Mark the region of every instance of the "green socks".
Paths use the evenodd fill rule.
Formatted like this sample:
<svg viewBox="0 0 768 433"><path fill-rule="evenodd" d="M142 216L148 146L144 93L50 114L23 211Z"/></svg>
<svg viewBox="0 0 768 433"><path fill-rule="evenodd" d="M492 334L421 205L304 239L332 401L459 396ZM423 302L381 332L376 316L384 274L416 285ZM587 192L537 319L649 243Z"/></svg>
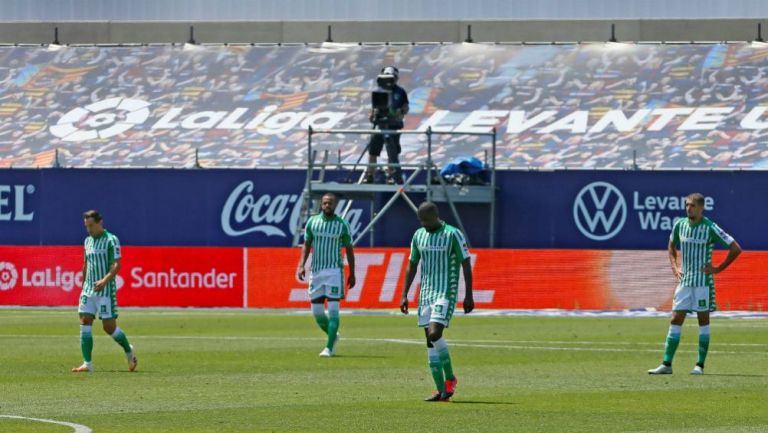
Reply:
<svg viewBox="0 0 768 433"><path fill-rule="evenodd" d="M333 351L337 336L340 324L339 311L339 301L334 301L328 300L328 320L327 333L328 337L327 348Z"/></svg>
<svg viewBox="0 0 768 433"><path fill-rule="evenodd" d="M707 356L710 340L710 325L700 326L698 354L698 359L697 364L703 368Z"/></svg>
<svg viewBox="0 0 768 433"><path fill-rule="evenodd" d="M327 334L328 332L328 326L329 322L328 317L325 312L325 308L323 303L312 303L311 308L313 316L316 322L323 332Z"/></svg>
<svg viewBox="0 0 768 433"><path fill-rule="evenodd" d="M434 381L438 392L443 393L445 392L445 379L443 366L436 348L432 347L427 347L428 355L428 364Z"/></svg>
<svg viewBox="0 0 768 433"><path fill-rule="evenodd" d="M665 350L663 360L664 365L671 365L676 351L679 345L681 335L682 327L678 325L670 325L669 331L667 336Z"/></svg>
<svg viewBox="0 0 768 433"><path fill-rule="evenodd" d="M80 341L82 354L85 362L88 363L92 362L93 339L92 332L92 325L80 325Z"/></svg>
<svg viewBox="0 0 768 433"><path fill-rule="evenodd" d="M130 353L131 349L130 345L126 336L120 328L116 327L115 331L111 335L114 340L122 347L125 353Z"/></svg>
<svg viewBox="0 0 768 433"><path fill-rule="evenodd" d="M340 322L338 314L336 315L331 315L328 320L327 330L328 338L327 347L332 350L336 339L338 330L339 328Z"/></svg>
<svg viewBox="0 0 768 433"><path fill-rule="evenodd" d="M452 367L452 365L450 356L446 340L443 338L441 338L433 343L433 345L436 350L446 378L448 380L454 380L455 378Z"/></svg>

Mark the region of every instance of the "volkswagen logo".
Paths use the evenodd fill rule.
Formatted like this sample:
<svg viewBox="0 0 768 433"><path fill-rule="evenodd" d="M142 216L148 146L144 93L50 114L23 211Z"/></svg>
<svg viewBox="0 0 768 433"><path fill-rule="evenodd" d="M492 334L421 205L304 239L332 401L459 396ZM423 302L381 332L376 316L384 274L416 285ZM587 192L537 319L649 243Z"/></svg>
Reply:
<svg viewBox="0 0 768 433"><path fill-rule="evenodd" d="M103 139L120 134L145 121L150 116L149 103L141 100L127 98L115 97L96 102L83 107L74 108L62 116L56 125L51 126L50 131L53 135L60 138L64 141L79 142L98 138Z"/></svg>
<svg viewBox="0 0 768 433"><path fill-rule="evenodd" d="M621 192L613 185L606 182L599 181L588 184L580 190L575 199L573 207L573 216L577 227L582 234L588 238L597 241L602 241L610 239L620 232L626 222L627 212L627 204Z"/></svg>

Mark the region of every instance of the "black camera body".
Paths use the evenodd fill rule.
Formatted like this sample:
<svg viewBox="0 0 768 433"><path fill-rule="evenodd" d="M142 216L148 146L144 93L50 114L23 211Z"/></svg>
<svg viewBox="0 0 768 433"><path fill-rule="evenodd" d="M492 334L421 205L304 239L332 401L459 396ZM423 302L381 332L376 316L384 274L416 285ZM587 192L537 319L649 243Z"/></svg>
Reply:
<svg viewBox="0 0 768 433"><path fill-rule="evenodd" d="M398 75L399 71L393 66L389 66L382 69L376 80L379 90L371 92L371 100L373 111L373 121L374 125L382 129L398 129L403 127L403 123L401 118L394 114L393 100L392 96L398 80Z"/></svg>
<svg viewBox="0 0 768 433"><path fill-rule="evenodd" d="M392 105L392 93L389 91L383 91L380 90L371 92L371 102L373 110L373 123L381 128L389 129L394 120L397 120L390 116Z"/></svg>

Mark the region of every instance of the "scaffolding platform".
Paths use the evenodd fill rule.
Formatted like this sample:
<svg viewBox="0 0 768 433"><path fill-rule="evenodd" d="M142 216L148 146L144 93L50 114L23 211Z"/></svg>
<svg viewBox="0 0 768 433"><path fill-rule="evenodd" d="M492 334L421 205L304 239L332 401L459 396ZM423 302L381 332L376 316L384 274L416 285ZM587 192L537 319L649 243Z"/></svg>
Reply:
<svg viewBox="0 0 768 433"><path fill-rule="evenodd" d="M353 200L372 200L380 193L396 193L402 189L407 193L427 194L429 189L428 185L410 185L406 187L402 185L372 184L358 184L331 182L312 182L311 192L312 198L318 198L329 191L341 197ZM431 200L435 202L446 202L451 201L455 203L481 203L490 204L493 198L493 190L492 186L478 185L462 186L446 185L445 191L438 185L432 185Z"/></svg>
<svg viewBox="0 0 768 433"><path fill-rule="evenodd" d="M414 130L377 130L335 129L315 130L310 126L308 130L308 157L306 181L302 196L302 207L301 228L311 215L320 211L315 204L322 195L330 192L349 201L340 214L344 218L354 200L361 200L370 202L372 219L366 227L352 239L355 246L365 235L369 233L370 245L374 246L373 227L391 207L398 198L402 198L415 213L418 208L408 194L423 194L425 200L447 203L459 227L465 234L468 246L470 242L455 203L486 204L489 208L489 248L494 246L495 232L496 178L495 174L496 132L494 128L489 132L433 132L431 127L424 131ZM370 184L362 182L362 175L356 183L329 181L325 179L327 169L344 170L354 174L359 164L328 163L328 153L326 149L321 162L316 162L318 152L313 149L313 136L318 134L335 134L384 135L385 139L394 134L408 134L427 135L427 156L424 162L417 164L398 164L404 177L404 184ZM461 185L447 184L439 174L439 170L432 159L432 135L464 135L487 136L492 141L490 163L486 160L490 181L483 185ZM389 196L387 201L378 211L373 204L383 196ZM294 235L293 245L298 245L300 234L298 229ZM377 164L375 168L392 167L395 164Z"/></svg>

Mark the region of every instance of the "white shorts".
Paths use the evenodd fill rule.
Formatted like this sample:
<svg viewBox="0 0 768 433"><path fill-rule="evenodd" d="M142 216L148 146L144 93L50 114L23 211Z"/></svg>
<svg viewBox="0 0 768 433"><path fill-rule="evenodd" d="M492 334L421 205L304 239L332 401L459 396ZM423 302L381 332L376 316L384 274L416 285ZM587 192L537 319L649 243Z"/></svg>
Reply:
<svg viewBox="0 0 768 433"><path fill-rule="evenodd" d="M455 302L443 298L437 300L433 303L429 305L419 306L418 311L418 327L427 327L431 321L441 324L447 328L452 317L455 306Z"/></svg>
<svg viewBox="0 0 768 433"><path fill-rule="evenodd" d="M339 300L345 298L343 279L344 275L342 269L326 269L320 271L311 273L309 283L309 296L310 300L315 300L324 297L330 299Z"/></svg>
<svg viewBox="0 0 768 433"><path fill-rule="evenodd" d="M713 292L709 287L685 287L678 285L674 293L672 309L674 311L707 312L714 311Z"/></svg>
<svg viewBox="0 0 768 433"><path fill-rule="evenodd" d="M78 314L84 315L82 314L89 315L94 317L98 314L99 319L104 320L118 318L116 300L114 296L107 296L93 295L89 296L81 293L79 300Z"/></svg>

